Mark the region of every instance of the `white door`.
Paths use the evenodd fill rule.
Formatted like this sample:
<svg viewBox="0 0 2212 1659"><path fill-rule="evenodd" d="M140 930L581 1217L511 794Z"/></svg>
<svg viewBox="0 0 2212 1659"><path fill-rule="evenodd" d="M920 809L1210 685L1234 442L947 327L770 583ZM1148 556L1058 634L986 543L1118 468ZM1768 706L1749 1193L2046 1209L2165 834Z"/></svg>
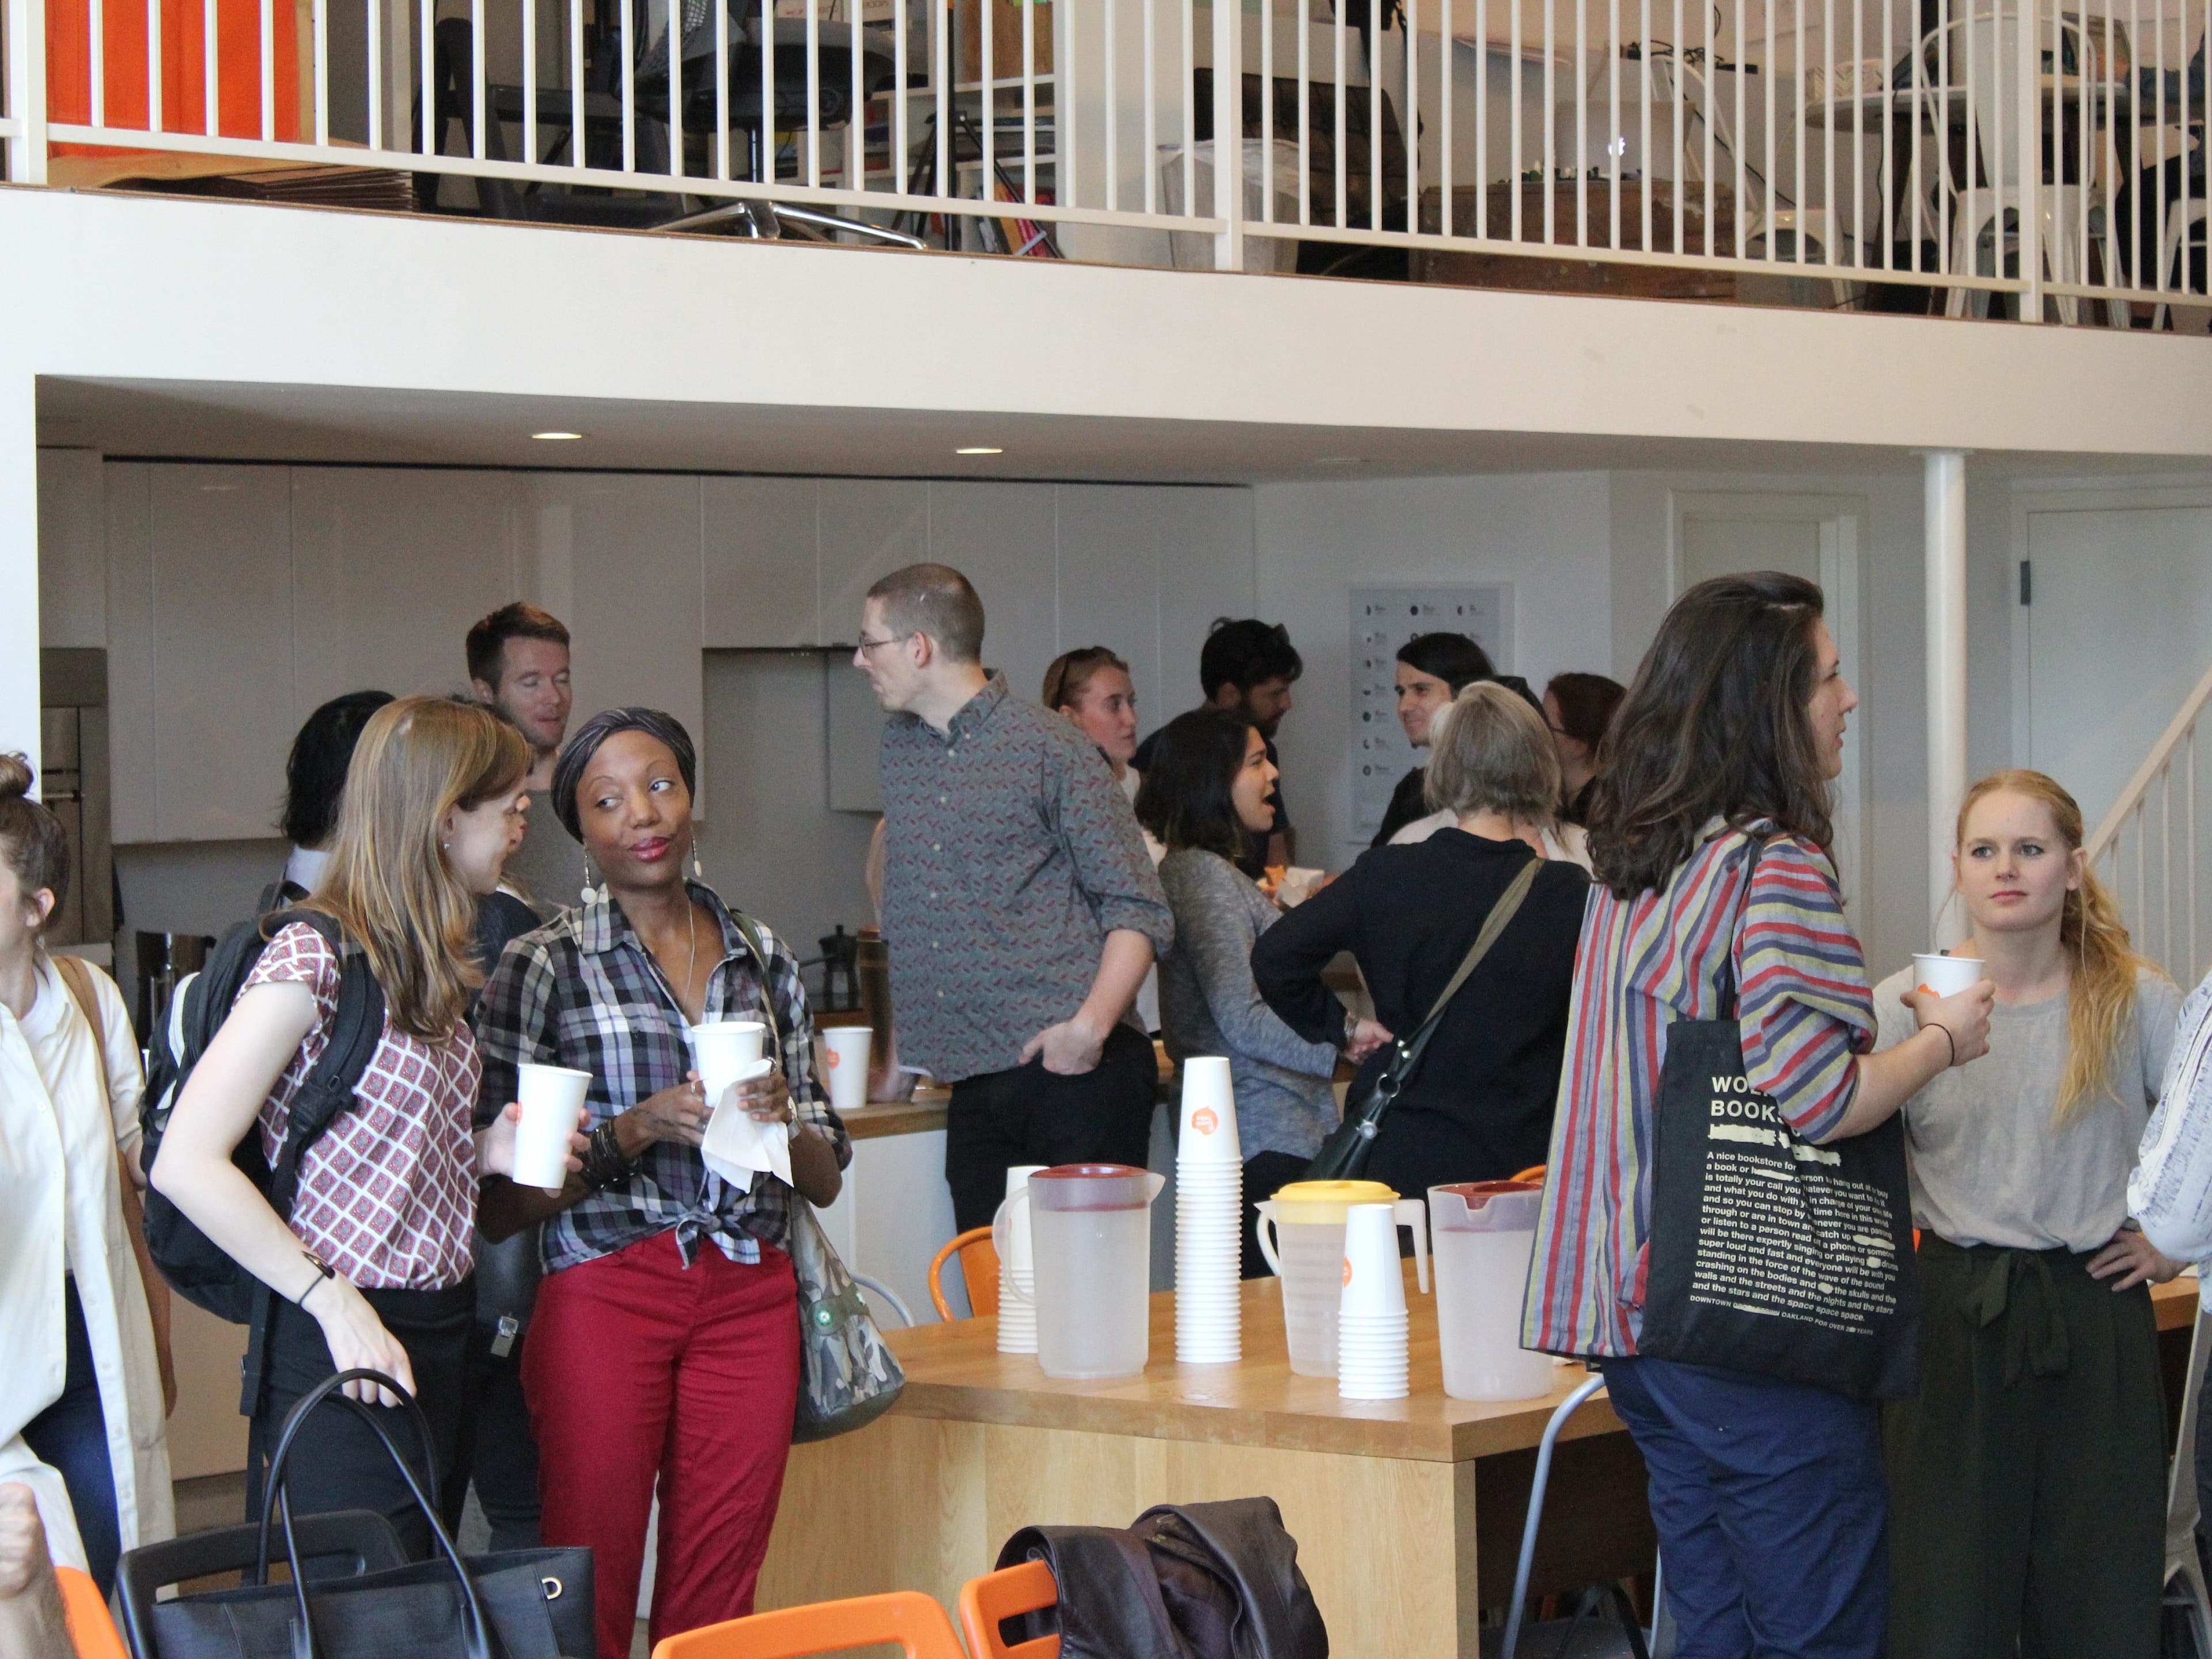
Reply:
<svg viewBox="0 0 2212 1659"><path fill-rule="evenodd" d="M1860 498L1759 492L1677 492L1673 495L1673 592L1677 595L1696 583L1713 577L1759 570L1779 570L1815 582L1827 597L1826 619L1841 655L1844 677L1863 689L1858 638L1859 540L1866 507ZM1856 914L1864 889L1862 717L1855 719L1846 736L1844 769L1837 787L1836 858L1847 909Z"/></svg>

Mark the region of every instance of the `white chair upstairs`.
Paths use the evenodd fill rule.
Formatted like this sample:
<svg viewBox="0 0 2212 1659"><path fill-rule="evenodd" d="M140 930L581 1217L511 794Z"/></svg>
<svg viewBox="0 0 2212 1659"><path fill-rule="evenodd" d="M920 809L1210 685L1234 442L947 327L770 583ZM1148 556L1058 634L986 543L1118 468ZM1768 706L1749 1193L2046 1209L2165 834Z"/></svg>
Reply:
<svg viewBox="0 0 2212 1659"><path fill-rule="evenodd" d="M2018 139L2019 62L2025 19L2020 0L2009 0L2008 9L1950 21L1923 36L1916 59L1932 77L1940 65L1947 88L1965 91L1972 106L1965 179L1954 180L1945 168L1937 189L1953 219L1952 270L1963 275L2001 275L2006 251L2016 248L2023 213L2035 216L2044 279L2065 284L2085 282L2087 269L2086 226L2104 240L2105 270L2116 270L2101 189L2094 183L2045 183L2040 155L2024 159ZM2076 121L2090 119L2102 161L2089 170L2091 178L2118 176L2109 125L2076 103L2060 131L2071 137ZM2087 45L2079 21L2037 16L2033 23L2041 39L2069 42L2074 64L2089 63ZM1946 308L1952 316L1986 313L1986 292L1954 287ZM2077 320L2078 301L2063 295L2056 303L2064 322ZM2045 100L2046 111L2065 107L2060 98Z"/></svg>

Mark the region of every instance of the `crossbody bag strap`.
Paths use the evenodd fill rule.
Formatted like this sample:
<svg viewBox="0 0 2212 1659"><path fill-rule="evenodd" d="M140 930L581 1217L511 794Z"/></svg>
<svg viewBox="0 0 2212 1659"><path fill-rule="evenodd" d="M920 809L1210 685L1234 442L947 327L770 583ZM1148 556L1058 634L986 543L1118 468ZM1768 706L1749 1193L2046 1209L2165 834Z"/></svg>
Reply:
<svg viewBox="0 0 2212 1659"><path fill-rule="evenodd" d="M1721 1018L1734 1020L1740 1017L1740 957L1744 927L1757 867L1766 846L1764 839L1753 834L1749 839L1749 851L1743 867L1743 880L1722 968Z"/></svg>
<svg viewBox="0 0 2212 1659"><path fill-rule="evenodd" d="M763 1017L769 1029L771 1043L780 1057L781 1039L781 1029L773 1002L774 988L771 977L772 961L757 924L749 915L732 908L728 910L732 924L741 934L758 962L762 987Z"/></svg>
<svg viewBox="0 0 2212 1659"><path fill-rule="evenodd" d="M65 953L49 957L71 999L87 1021L94 1036L103 1100L110 1098L106 1068L106 1031L99 1000L89 967L81 959Z"/></svg>
<svg viewBox="0 0 2212 1659"><path fill-rule="evenodd" d="M1415 1033L1401 1042L1389 1070L1401 1083L1431 1038L1448 1006L1482 961L1522 905L1545 860L1533 854L1492 908L1468 952Z"/></svg>

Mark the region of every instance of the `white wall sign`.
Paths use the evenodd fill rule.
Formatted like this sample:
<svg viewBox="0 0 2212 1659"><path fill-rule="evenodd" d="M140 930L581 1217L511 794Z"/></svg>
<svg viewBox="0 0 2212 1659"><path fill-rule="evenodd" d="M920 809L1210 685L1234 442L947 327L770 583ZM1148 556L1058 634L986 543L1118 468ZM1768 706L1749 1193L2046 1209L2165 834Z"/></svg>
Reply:
<svg viewBox="0 0 2212 1659"><path fill-rule="evenodd" d="M1351 722L1353 757L1353 823L1362 840L1380 827L1398 780L1424 758L1407 741L1395 715L1395 653L1416 635L1438 631L1463 633L1480 644L1502 673L1513 672L1510 584L1486 584L1459 586L1356 587L1350 591Z"/></svg>

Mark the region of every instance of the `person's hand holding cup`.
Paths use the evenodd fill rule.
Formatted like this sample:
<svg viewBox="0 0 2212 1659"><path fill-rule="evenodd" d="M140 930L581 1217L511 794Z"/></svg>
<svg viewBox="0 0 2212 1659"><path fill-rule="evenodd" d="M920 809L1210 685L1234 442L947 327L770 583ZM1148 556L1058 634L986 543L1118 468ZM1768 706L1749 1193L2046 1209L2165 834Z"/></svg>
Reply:
<svg viewBox="0 0 2212 1659"><path fill-rule="evenodd" d="M1900 999L1913 1012L1920 1030L1939 1026L1950 1041L1950 1066L1962 1065L1988 1054L1990 1018L1994 1006L1995 984L1984 975L1984 963L1979 960L1929 952L1914 957L1913 988Z"/></svg>
<svg viewBox="0 0 2212 1659"><path fill-rule="evenodd" d="M565 1188L569 1174L580 1171L589 1142L584 1132L590 1120L585 1097L592 1078L588 1071L526 1062L518 1066L518 1100L508 1104L485 1139L485 1164L489 1173L504 1174L519 1186L534 1187L556 1195Z"/></svg>

